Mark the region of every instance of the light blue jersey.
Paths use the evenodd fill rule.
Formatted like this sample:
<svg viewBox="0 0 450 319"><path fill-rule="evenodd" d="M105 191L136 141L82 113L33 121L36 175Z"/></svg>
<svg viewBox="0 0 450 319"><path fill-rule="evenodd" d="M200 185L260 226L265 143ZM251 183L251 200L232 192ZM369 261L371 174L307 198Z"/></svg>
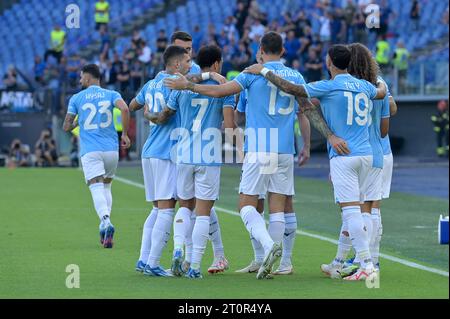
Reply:
<svg viewBox="0 0 450 319"><path fill-rule="evenodd" d="M242 90L239 95L239 100L236 108L238 112L244 113L246 112L247 104L247 88L246 90Z"/></svg>
<svg viewBox="0 0 450 319"><path fill-rule="evenodd" d="M374 105L376 103L382 103L381 119L382 118L390 118L390 108L389 97L391 96L388 85L384 82L385 83L387 88L387 92L386 97L382 100L374 101ZM385 137L381 139L381 143L383 151L383 155L388 155L392 153L390 142L389 135L386 135Z"/></svg>
<svg viewBox="0 0 450 319"><path fill-rule="evenodd" d="M244 149L245 152L270 152L282 154L294 154L294 124L298 107L294 96L288 94L280 90L266 79L262 76L244 73L240 73L234 80L241 86L243 90L247 89L246 129L246 135ZM271 70L276 74L284 79L296 84L305 84L303 77L299 72L287 67L279 61L264 63L265 67Z"/></svg>
<svg viewBox="0 0 450 319"><path fill-rule="evenodd" d="M174 144L170 139L170 135L178 126L177 116L174 116L166 123L162 125L157 125L153 123L150 123L150 132L142 151L142 158L156 158L165 160L169 160L171 149ZM164 79L170 77L176 77L167 73L161 73L155 79L151 80L145 84L136 97L137 102L142 105L147 104L150 112L159 112L163 110L170 96L171 90L164 85Z"/></svg>
<svg viewBox="0 0 450 319"><path fill-rule="evenodd" d="M381 119L384 118L389 117L389 91L384 99L371 101L372 104L371 109L371 119L369 129L370 143L372 148L373 154L373 167L379 168L383 168L383 164L384 158L381 133ZM379 76L379 80L385 83L383 79Z"/></svg>
<svg viewBox="0 0 450 319"><path fill-rule="evenodd" d="M167 106L171 109L177 111L180 117L180 127L177 148L177 163L207 166L217 166L222 164L222 137L221 128L223 120L223 107L235 108L234 95L222 98L213 98L189 91L173 91L170 96ZM208 80L201 83L215 85L218 83L212 80Z"/></svg>
<svg viewBox="0 0 450 319"><path fill-rule="evenodd" d="M188 75L191 74L200 74L201 72L201 68L193 61L192 60L190 71L189 69ZM161 71L155 76L154 80L159 81L161 80L162 76L167 75L166 71Z"/></svg>
<svg viewBox="0 0 450 319"><path fill-rule="evenodd" d="M115 129L113 121L113 109L116 102L120 99L122 99L121 95L117 92L105 89L95 85L92 85L71 97L68 107L68 113L78 115L78 121L80 128L80 155L82 156L90 152L95 152L118 151L119 146L118 139L118 135Z"/></svg>
<svg viewBox="0 0 450 319"><path fill-rule="evenodd" d="M370 101L374 99L377 93L376 87L364 80L357 79L349 74L339 74L332 80L327 80L311 83L304 86L310 98L318 98L321 103L321 107L324 118L331 131L337 136L344 139L348 144L350 151L349 156L363 156L372 155L372 150L369 139ZM339 156L330 145L328 145L329 159Z"/></svg>

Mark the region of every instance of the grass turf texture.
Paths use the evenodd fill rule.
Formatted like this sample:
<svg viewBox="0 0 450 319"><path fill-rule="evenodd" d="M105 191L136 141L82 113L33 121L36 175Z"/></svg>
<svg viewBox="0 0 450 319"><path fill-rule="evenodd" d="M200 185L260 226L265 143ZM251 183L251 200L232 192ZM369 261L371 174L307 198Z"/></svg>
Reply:
<svg viewBox="0 0 450 319"><path fill-rule="evenodd" d="M111 250L101 248L98 235L98 219L95 213L88 188L84 185L81 171L71 169L38 169L12 170L0 169L0 178L3 186L0 195L0 254L0 298L449 298L449 278L381 259L382 269L379 289L367 289L364 282L347 282L325 278L318 269L321 263L329 262L335 255L336 245L304 236L298 236L294 249L295 274L290 276L278 276L273 280L256 280L254 274L236 274L235 270L247 265L252 257L250 239L239 217L219 212L225 250L231 269L223 274L210 275L205 272L212 260L212 252L209 243L202 264L204 279L195 281L183 278L161 278L147 277L134 271L134 266L139 254L142 226L151 207L144 201L144 190L116 181L113 185L113 206L112 221L116 228L115 247ZM384 205L383 212L384 232L382 252L448 271L448 247L436 244L437 213L448 211L448 201L400 194L394 194ZM296 206L300 229L336 238L339 225L339 214L332 201L331 187L326 182L296 178ZM221 197L217 206L235 211L237 204L237 191L240 169L225 166L221 181ZM80 266L80 289L66 289L66 267L69 263ZM142 183L140 168L122 168L118 172L119 176ZM163 254L162 265L169 267L172 248L171 242ZM421 225L426 228L416 229L414 225Z"/></svg>

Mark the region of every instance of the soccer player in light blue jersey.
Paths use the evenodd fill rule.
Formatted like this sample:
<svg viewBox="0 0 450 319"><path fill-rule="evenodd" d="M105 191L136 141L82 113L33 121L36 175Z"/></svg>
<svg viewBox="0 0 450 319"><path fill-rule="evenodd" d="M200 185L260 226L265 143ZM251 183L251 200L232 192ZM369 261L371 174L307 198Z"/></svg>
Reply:
<svg viewBox="0 0 450 319"><path fill-rule="evenodd" d="M152 115L154 123L164 123L177 113L180 117L180 129L177 135L171 137L179 138L176 149L177 167L177 186L180 202L186 202L183 206L190 206L195 205L196 218L192 234L193 250L190 267L185 276L191 278L201 278L200 266L208 238L208 233L214 232L219 229L210 229L210 216L215 200L219 198L220 175L220 169L222 162L222 136L221 132L222 122L224 122L225 129L234 129L234 96L218 99L187 91L173 91L166 107L163 111ZM182 222L184 212L180 210L174 224L174 253L172 271L176 276L181 276L184 272L182 267L184 239L189 236L188 225ZM221 50L216 46L205 46L200 49L197 59L203 73L212 72L219 73L223 64ZM216 256L213 264L208 271L213 273L225 270L229 265L222 252L221 256ZM202 83L217 85L215 81L206 78Z"/></svg>
<svg viewBox="0 0 450 319"><path fill-rule="evenodd" d="M380 202L382 198L388 198L392 173L392 155L390 148L382 138L387 135L389 127L390 107L396 108L395 102L390 94L387 85L382 78L378 76L379 68L376 61L368 48L359 43L355 43L348 46L351 52L351 61L348 68L349 73L357 78L369 81L374 84L378 81L382 81L386 85L387 93L384 99L371 101L370 105L369 134L369 138L372 149L373 157L373 166L368 178L371 185L376 189L378 193L377 197L370 201L366 199L361 207L362 214L369 237L370 246L370 252L375 266L379 271L379 248L381 239L382 231L381 217L379 211ZM351 240L347 235L339 240L340 249L344 252L351 247ZM359 263L359 259L355 259L352 266L344 268L342 273L344 276L354 271ZM385 150L390 156L384 156ZM382 169L382 173L378 174L378 169Z"/></svg>
<svg viewBox="0 0 450 319"><path fill-rule="evenodd" d="M273 265L281 255L281 243L285 226L284 209L287 196L294 194L293 178L294 129L295 111L295 97L280 91L263 78L253 75L242 73L233 80L221 85L196 85L181 76L177 79L169 79L165 81L171 88L179 90L187 89L200 94L215 97L222 97L236 94L243 90L248 89L247 127L244 151L247 153L244 162L240 188L240 207L241 217L247 229L262 245L265 251L265 257L257 275L258 279L267 278L271 271ZM268 32L261 39L260 46L261 56L267 67L288 80L298 84L304 83L303 78L298 72L284 66L280 61L284 51L281 36L275 32ZM331 133L315 108L308 108L306 115L313 117L313 124L318 124L319 130L327 136L332 144L343 146L345 142ZM270 199L270 235L266 228L264 220L256 209L259 195L268 192ZM300 106L310 103L301 99Z"/></svg>
<svg viewBox="0 0 450 319"><path fill-rule="evenodd" d="M379 89L368 82L353 77L346 71L352 57L349 48L343 45L334 45L328 51L326 63L331 75L331 80L317 82L306 85L295 85L283 79L270 70L259 65L254 65L247 71L256 74L261 74L283 91L298 97L305 97L316 98L320 100L323 115L330 129L348 142L347 151L341 147L335 148L328 146L330 161L330 174L334 189L335 199L342 209L343 227L348 230L352 243L361 262L361 268L354 274L345 278L347 280L361 280L377 275L370 255L368 234L364 226L360 205L361 198L370 201L375 199L378 195L378 190L371 185L368 176L372 167L373 157L369 138L370 100L383 99L386 95L386 86L378 81ZM322 271L333 277L339 277L345 257L339 253L331 265L321 265Z"/></svg>
<svg viewBox="0 0 450 319"><path fill-rule="evenodd" d="M160 260L163 250L169 239L173 221L175 204L177 196L176 191L176 165L171 159L170 152L175 143L171 141L170 135L178 126L178 119L175 117L163 125L150 124L150 133L142 151L142 164L146 196L146 200L153 203L153 208L144 224L140 256L135 269L147 275L162 276L172 276L166 271L160 266ZM130 106L134 111L144 105L144 118L151 112L158 112L165 107L170 95L171 90L165 86L163 80L169 77L173 77L176 72L187 74L191 66L191 57L184 48L177 46L169 46L164 53L165 72L153 80L149 81L141 90Z"/></svg>
<svg viewBox="0 0 450 319"><path fill-rule="evenodd" d="M121 111L123 127L121 142L121 147L127 148L131 145L127 134L129 119L128 107L118 92L100 88L100 70L94 63L82 67L80 83L83 90L71 97L64 123L63 129L67 132L72 131L75 127L80 126L80 151L82 168L93 199L95 209L100 219L100 241L104 248L112 248L115 229L110 220L112 205L111 183L115 175L118 162L118 155L119 145L113 121L113 108L117 107ZM78 120L75 119L78 114Z"/></svg>

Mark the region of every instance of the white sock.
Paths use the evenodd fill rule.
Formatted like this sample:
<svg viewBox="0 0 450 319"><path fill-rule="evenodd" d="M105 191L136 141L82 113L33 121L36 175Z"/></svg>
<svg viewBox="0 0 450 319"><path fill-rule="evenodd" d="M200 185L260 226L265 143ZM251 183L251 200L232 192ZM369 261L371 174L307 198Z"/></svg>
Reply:
<svg viewBox="0 0 450 319"><path fill-rule="evenodd" d="M254 253L254 258L256 262L261 263L263 262L265 255L264 249L260 242L255 239L251 233L250 232L250 237ZM264 220L264 213L265 212L261 213L261 216Z"/></svg>
<svg viewBox="0 0 450 319"><path fill-rule="evenodd" d="M342 209L343 222L347 223L350 236L353 246L360 261L362 268L367 269L372 269L373 265L370 254L369 247L369 243L367 231L364 228L364 223L360 207L358 206L347 206Z"/></svg>
<svg viewBox="0 0 450 319"><path fill-rule="evenodd" d="M189 229L191 228L191 210L185 207L180 207L177 212L174 219L173 226L174 233L173 235L174 245L174 249L183 249Z"/></svg>
<svg viewBox="0 0 450 319"><path fill-rule="evenodd" d="M343 264L346 258L352 247L352 243L350 238L348 234L348 223L343 221L338 242L338 247L337 254L333 262L333 264Z"/></svg>
<svg viewBox="0 0 450 319"><path fill-rule="evenodd" d="M268 231L271 237L274 242L280 243L283 241L283 237L285 230L285 221L284 212L279 212L277 213L270 213L269 216L269 222Z"/></svg>
<svg viewBox="0 0 450 319"><path fill-rule="evenodd" d="M362 214L364 225L366 229L368 238L369 248L370 253L372 254L371 250L370 249L370 245L372 240L373 232L373 223L372 219L371 214L367 212L363 212Z"/></svg>
<svg viewBox="0 0 450 319"><path fill-rule="evenodd" d="M141 248L139 260L144 262L145 263L148 259L151 247L151 240L152 232L154 225L155 224L158 212L158 208L154 207L151 211L146 220L144 224L143 229L141 244Z"/></svg>
<svg viewBox="0 0 450 319"><path fill-rule="evenodd" d="M192 254L193 246L192 237L194 225L195 225L196 217L195 211L191 211L190 221L190 225L187 231L185 242L185 260L186 262L191 263Z"/></svg>
<svg viewBox="0 0 450 319"><path fill-rule="evenodd" d="M99 218L101 221L105 220L106 216L110 217L109 216L108 210L107 201L105 197L104 184L102 183L94 183L89 186L89 187L92 197L94 204L95 209Z"/></svg>
<svg viewBox="0 0 450 319"><path fill-rule="evenodd" d="M192 236L193 248L192 253L191 268L196 270L200 270L201 261L209 238L210 216L197 216L194 227Z"/></svg>
<svg viewBox="0 0 450 319"><path fill-rule="evenodd" d="M282 249L283 249L282 257L279 265L292 265L291 258L295 240L296 236L296 232L298 227L297 222L297 218L295 212L290 213L286 213L284 216L285 220L285 228L284 232Z"/></svg>
<svg viewBox="0 0 450 319"><path fill-rule="evenodd" d="M171 229L173 223L174 209L158 209L157 218L153 228L151 239L151 248L147 264L153 268L159 266L162 253L170 237Z"/></svg>
<svg viewBox="0 0 450 319"><path fill-rule="evenodd" d="M379 263L379 258L380 244L383 230L381 217L381 213L379 208L372 208L372 214L371 214L373 226L373 231L371 240L370 245L370 251L372 256L373 262L375 265Z"/></svg>
<svg viewBox="0 0 450 319"><path fill-rule="evenodd" d="M241 218L243 221L246 228L249 232L256 240L260 242L264 248L265 254L266 256L272 248L274 242L268 232L263 218L257 211L255 207L249 205L242 208L240 212Z"/></svg>
<svg viewBox="0 0 450 319"><path fill-rule="evenodd" d="M221 231L220 227L219 220L214 207L212 207L210 214L210 221L209 234L213 249L215 259L216 258L225 256L224 255L224 249L222 240L221 235Z"/></svg>
<svg viewBox="0 0 450 319"><path fill-rule="evenodd" d="M112 196L111 187L111 183L104 183L104 187L105 197L106 198L109 215L111 215L112 207Z"/></svg>

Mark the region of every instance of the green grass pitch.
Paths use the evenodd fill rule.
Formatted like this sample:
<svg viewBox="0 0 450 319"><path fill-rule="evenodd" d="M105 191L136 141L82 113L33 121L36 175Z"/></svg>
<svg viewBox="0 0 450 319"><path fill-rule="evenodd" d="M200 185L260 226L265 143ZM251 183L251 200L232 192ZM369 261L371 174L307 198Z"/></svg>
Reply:
<svg viewBox="0 0 450 319"><path fill-rule="evenodd" d="M203 262L204 279L195 281L183 278L161 278L147 277L134 271L134 266L139 254L142 226L151 207L145 202L143 189L117 181L113 183L113 204L112 221L116 228L115 247L109 250L101 248L98 239L98 219L93 207L89 191L83 181L82 172L75 169L0 169L1 188L0 196L0 298L259 298L449 298L449 277L381 259L380 289L368 289L363 282L347 282L325 278L318 269L321 263L329 262L335 256L336 248L334 244L302 235L297 237L293 261L296 274L277 277L273 280L256 280L255 274L238 274L233 271L246 265L252 258L251 242L240 218L219 211L219 215L226 255L230 262L230 270L222 274L208 276L206 269L212 260L212 252L209 243ZM395 193L383 205L384 234L381 252L448 272L448 246L437 245L437 215L448 210L448 201ZM295 208L298 215L300 230L333 238L337 238L340 216L332 201L331 186L324 181L296 178L296 197ZM216 206L235 211L240 170L233 167L223 167L221 182L221 197ZM77 264L80 270L80 289L66 288L66 267L70 264ZM141 170L137 168L119 168L118 176L142 184ZM171 249L171 242L163 254L162 264L169 267Z"/></svg>

